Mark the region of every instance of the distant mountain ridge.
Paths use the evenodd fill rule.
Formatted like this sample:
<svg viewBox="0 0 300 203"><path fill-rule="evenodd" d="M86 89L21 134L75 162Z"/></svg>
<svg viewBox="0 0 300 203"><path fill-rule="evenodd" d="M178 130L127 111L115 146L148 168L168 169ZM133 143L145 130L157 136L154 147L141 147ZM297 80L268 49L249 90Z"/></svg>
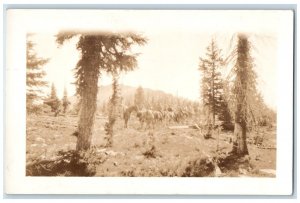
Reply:
<svg viewBox="0 0 300 203"><path fill-rule="evenodd" d="M144 91L145 101L155 98L157 101L160 97L166 99L170 101L174 101L179 99L183 99L175 96L169 93L159 90L153 90L149 88L144 88L142 87ZM98 108L108 101L111 96L113 92L112 87L112 85L106 85L104 86L100 86L98 90L97 100L97 104ZM139 87L135 87L124 85L119 85L119 87L121 94L124 103L133 103L136 90ZM76 96L73 96L69 98L72 107L75 104L77 100ZM187 100L189 99L184 99L185 100L189 101Z"/></svg>
<svg viewBox="0 0 300 203"><path fill-rule="evenodd" d="M101 103L106 101L109 99L113 92L112 91L112 85L107 85L105 86L100 86L99 89L97 99L98 102ZM124 85L119 85L121 96L125 99L132 98L133 100L136 90L139 87L135 87ZM145 97L156 97L163 96L172 97L176 97L173 95L160 90L155 90L148 88L143 88L142 86L144 93Z"/></svg>

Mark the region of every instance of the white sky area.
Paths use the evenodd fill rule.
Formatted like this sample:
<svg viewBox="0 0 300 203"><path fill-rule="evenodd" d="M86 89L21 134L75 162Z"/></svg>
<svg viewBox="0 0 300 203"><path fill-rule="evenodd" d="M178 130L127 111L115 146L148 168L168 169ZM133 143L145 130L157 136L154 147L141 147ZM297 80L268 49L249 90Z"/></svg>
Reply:
<svg viewBox="0 0 300 203"><path fill-rule="evenodd" d="M66 86L69 95L73 95L76 87L71 83L75 81L73 70L80 56L76 47L77 37L71 40L60 47L56 44L54 35L61 30L79 29L84 30L100 30L121 31L128 30L137 32L148 38L148 44L136 50L142 54L138 58L138 67L135 71L120 75L120 84L163 90L168 93L195 100L200 100L200 84L201 74L198 69L199 57L204 57L207 48L212 38L216 39L218 47L222 49L222 53L225 58L236 43L231 41L233 35L240 32L247 33L253 46L252 54L258 79L258 88L261 92L267 104L272 108L276 109L277 87L277 55L278 47L277 40L280 27L280 15L282 11L206 11L202 10L172 11L151 11L147 10L139 11L128 10L118 11L109 10L103 11L70 11L59 10L51 11L47 10L39 11L28 14L28 19L31 23L27 31L35 33L31 40L36 44L36 50L39 56L51 59L44 67L47 74L46 80L51 84L53 82L57 88L58 96L62 97L64 85ZM111 78L102 74L99 85L111 84Z"/></svg>

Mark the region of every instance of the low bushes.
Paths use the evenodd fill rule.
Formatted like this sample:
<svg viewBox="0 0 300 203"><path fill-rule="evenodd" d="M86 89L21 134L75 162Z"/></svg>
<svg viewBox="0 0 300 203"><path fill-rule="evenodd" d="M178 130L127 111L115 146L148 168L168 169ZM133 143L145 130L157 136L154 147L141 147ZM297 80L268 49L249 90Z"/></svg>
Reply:
<svg viewBox="0 0 300 203"><path fill-rule="evenodd" d="M77 152L76 150L64 151L60 151L50 160L44 160L37 158L27 161L29 162L26 167L26 176L94 176L96 173L96 165L104 162L105 161L102 156L99 156L94 149L92 149L85 152Z"/></svg>

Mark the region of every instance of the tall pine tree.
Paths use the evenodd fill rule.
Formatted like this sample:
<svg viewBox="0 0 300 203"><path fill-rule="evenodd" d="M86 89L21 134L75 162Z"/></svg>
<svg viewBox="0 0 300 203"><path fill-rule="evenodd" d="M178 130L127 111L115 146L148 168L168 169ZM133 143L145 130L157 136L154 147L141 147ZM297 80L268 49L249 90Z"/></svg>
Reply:
<svg viewBox="0 0 300 203"><path fill-rule="evenodd" d="M108 114L108 121L105 125L105 129L107 137L107 142L106 146L109 147L111 147L113 143L113 133L114 125L119 115L120 111L121 103L121 99L120 90L118 82L118 73L113 73L113 85L112 83L113 92L111 98L109 99Z"/></svg>
<svg viewBox="0 0 300 203"><path fill-rule="evenodd" d="M212 39L209 45L206 50L206 55L204 58L200 58L199 70L202 72L201 90L202 100L203 105L206 109L208 116L207 120L209 120L208 127L209 133L211 133L212 128L215 126L216 116L219 111L221 107L221 103L222 99L223 89L221 73L221 68L223 64L223 59L221 55L221 50L217 46L215 40Z"/></svg>
<svg viewBox="0 0 300 203"><path fill-rule="evenodd" d="M27 36L26 59L26 102L27 112L31 112L34 108L34 103L41 98L42 90L43 87L47 86L47 82L44 80L44 76L46 75L45 71L42 69L44 65L48 62L48 59L45 59L38 57L34 49L34 45L32 41L29 39L30 35Z"/></svg>

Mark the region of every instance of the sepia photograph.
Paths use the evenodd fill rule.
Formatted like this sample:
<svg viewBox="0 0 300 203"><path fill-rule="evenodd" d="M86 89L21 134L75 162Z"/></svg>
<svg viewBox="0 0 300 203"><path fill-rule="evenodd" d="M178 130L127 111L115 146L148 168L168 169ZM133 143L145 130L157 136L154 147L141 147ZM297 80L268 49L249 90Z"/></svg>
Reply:
<svg viewBox="0 0 300 203"><path fill-rule="evenodd" d="M225 180L267 180L273 183L278 177L278 161L279 125L278 109L282 108L279 97L282 66L281 58L288 60L293 58L293 51L287 52L286 46L293 47L293 15L292 11L268 10L88 10L12 10L8 10L8 31L7 40L22 44L19 70L12 68L20 78L18 101L23 109L21 113L23 122L18 132L24 130L24 137L19 149L25 163L20 163L18 169L25 178L66 178L83 177L113 178L120 177L167 178L185 180ZM13 26L14 22L25 23L24 27ZM292 71L293 66L286 66L287 72ZM288 57L281 56L282 51L286 54L291 53Z"/></svg>

